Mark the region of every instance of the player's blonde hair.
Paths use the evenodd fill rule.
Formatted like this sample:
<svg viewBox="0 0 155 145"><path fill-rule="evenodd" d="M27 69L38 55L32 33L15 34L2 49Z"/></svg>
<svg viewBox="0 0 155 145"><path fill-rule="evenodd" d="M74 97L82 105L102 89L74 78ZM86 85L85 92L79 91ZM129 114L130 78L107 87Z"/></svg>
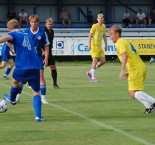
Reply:
<svg viewBox="0 0 155 145"><path fill-rule="evenodd" d="M46 21L46 23L50 22L53 23L53 19L51 18L47 18Z"/></svg>
<svg viewBox="0 0 155 145"><path fill-rule="evenodd" d="M104 19L104 15L101 13L100 12L97 16L97 19L99 17L103 17Z"/></svg>
<svg viewBox="0 0 155 145"><path fill-rule="evenodd" d="M32 19L38 22L39 22L39 18L38 15L32 15L30 16L29 17L29 21L33 20Z"/></svg>
<svg viewBox="0 0 155 145"><path fill-rule="evenodd" d="M120 37L122 32L122 31L121 27L117 25L113 25L111 28L110 27L108 31L111 32L109 31L113 30L118 33L119 33Z"/></svg>
<svg viewBox="0 0 155 145"><path fill-rule="evenodd" d="M15 19L11 19L13 20L8 21L7 26L7 28L11 30L14 29L19 29L20 27L18 21Z"/></svg>

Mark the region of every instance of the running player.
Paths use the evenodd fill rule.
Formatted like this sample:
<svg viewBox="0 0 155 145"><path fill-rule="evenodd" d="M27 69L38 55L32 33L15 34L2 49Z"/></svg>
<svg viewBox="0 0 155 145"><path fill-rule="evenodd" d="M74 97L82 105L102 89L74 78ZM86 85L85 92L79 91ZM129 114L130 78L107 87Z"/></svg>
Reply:
<svg viewBox="0 0 155 145"><path fill-rule="evenodd" d="M12 77L13 77L12 86L10 90L10 96L9 96L6 94L3 96L5 100L9 102L13 105L17 104L16 103L15 98L16 100L16 96L19 92L19 88L20 82L23 84L27 83L28 82L32 89L33 99L33 105L35 114L35 118L36 122L40 122L45 121L42 117L41 114L42 106L41 99L39 91L40 87L40 72L39 74L40 69L39 64L38 66L39 61L38 57L36 53L32 39L27 33L23 33L23 31L20 31L19 28L19 24L17 20L13 19L7 23L8 30L11 32L8 35L0 37L0 43L7 41L11 41L11 42L14 46L14 50L16 54L15 67Z"/></svg>
<svg viewBox="0 0 155 145"><path fill-rule="evenodd" d="M92 62L91 70L87 72L88 77L90 78L91 82L98 82L100 81L95 78L95 73L96 69L100 67L105 64L106 61L104 52L102 48L102 39L104 39L105 47L105 52L107 49L107 44L106 31L106 27L103 23L104 17L102 16L104 15L100 13L97 15L97 19L98 23L94 24L91 29L90 31L89 38L89 42L88 46L90 51L91 51L91 56L93 61Z"/></svg>
<svg viewBox="0 0 155 145"><path fill-rule="evenodd" d="M6 67L7 61L9 64L9 66L7 68L3 77L5 78L3 79L9 79L8 75L10 74L11 70L14 66L14 62L12 57L10 53L10 47L12 47L11 44L10 46L8 42L4 42L2 46L1 54L2 64L0 65L0 69L2 69Z"/></svg>
<svg viewBox="0 0 155 145"><path fill-rule="evenodd" d="M121 69L119 76L120 81L123 77L128 78L128 91L131 97L136 99L144 105L146 109L145 112L146 113L151 113L155 108L155 99L144 92L143 93L144 87L144 82L146 75L146 67L145 65L137 53L137 52L133 45L126 40L121 37L121 33L122 31L120 27L116 25L114 26L113 26L109 29L109 33L110 37L115 44L115 45L117 52L118 57L122 64ZM125 71L125 67L127 68L127 72Z"/></svg>
<svg viewBox="0 0 155 145"><path fill-rule="evenodd" d="M53 80L53 87L56 89L60 88L59 87L57 84L57 70L55 60L53 55L52 54L53 43L54 35L54 30L52 28L53 24L53 20L52 18L48 18L47 20L46 18L45 28L46 34L47 32L48 39L50 43L49 47L49 51L48 64L49 68L50 66L51 72L51 76Z"/></svg>
<svg viewBox="0 0 155 145"><path fill-rule="evenodd" d="M48 104L47 100L46 99L46 83L44 75L44 65L47 66L48 64L49 47L49 43L48 38L46 32L42 29L38 27L39 23L39 17L36 15L32 15L29 17L30 27L31 28L28 28L24 31L26 32L30 35L33 40L36 51L40 61L40 85L41 99L42 103L47 104ZM42 49L44 49L45 56L44 60L42 54Z"/></svg>

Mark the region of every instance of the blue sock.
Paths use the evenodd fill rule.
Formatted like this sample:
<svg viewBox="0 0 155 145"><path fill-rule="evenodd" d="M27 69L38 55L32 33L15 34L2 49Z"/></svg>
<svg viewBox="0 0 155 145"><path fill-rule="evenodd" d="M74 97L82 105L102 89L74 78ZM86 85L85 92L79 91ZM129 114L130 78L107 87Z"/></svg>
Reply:
<svg viewBox="0 0 155 145"><path fill-rule="evenodd" d="M19 92L19 87L15 88L11 87L10 92L10 99L11 101L15 101L16 96Z"/></svg>
<svg viewBox="0 0 155 145"><path fill-rule="evenodd" d="M10 71L11 73L11 68L9 66L6 70L5 75L9 75Z"/></svg>
<svg viewBox="0 0 155 145"><path fill-rule="evenodd" d="M33 97L33 104L34 110L36 117L42 118L41 117L41 112L42 106L41 99L40 95L36 95L34 96Z"/></svg>
<svg viewBox="0 0 155 145"><path fill-rule="evenodd" d="M23 89L23 84L22 84L18 87L19 91L18 93L21 94L21 93Z"/></svg>
<svg viewBox="0 0 155 145"><path fill-rule="evenodd" d="M46 85L40 85L40 89L41 95L46 95Z"/></svg>

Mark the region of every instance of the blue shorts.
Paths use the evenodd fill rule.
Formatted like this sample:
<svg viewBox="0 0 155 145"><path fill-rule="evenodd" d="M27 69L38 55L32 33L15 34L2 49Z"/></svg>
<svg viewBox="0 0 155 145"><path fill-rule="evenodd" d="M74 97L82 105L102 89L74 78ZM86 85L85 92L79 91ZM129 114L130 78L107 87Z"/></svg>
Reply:
<svg viewBox="0 0 155 145"><path fill-rule="evenodd" d="M12 77L19 82L23 83L21 84L26 84L28 81L29 86L31 86L31 87L35 92L39 92L40 90L40 70L38 69L22 70L17 70L15 67Z"/></svg>
<svg viewBox="0 0 155 145"><path fill-rule="evenodd" d="M11 55L9 54L11 53L7 53L7 54L2 52L1 57L2 61L8 61L9 59L13 59Z"/></svg>
<svg viewBox="0 0 155 145"><path fill-rule="evenodd" d="M40 64L38 65L40 65L40 69L43 70L44 70L44 69L43 57L42 56L38 56Z"/></svg>

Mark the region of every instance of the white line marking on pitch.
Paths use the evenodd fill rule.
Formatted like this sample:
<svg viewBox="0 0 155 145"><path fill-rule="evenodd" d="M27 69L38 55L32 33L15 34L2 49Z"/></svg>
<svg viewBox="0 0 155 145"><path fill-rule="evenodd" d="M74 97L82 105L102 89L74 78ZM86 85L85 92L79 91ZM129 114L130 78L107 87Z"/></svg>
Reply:
<svg viewBox="0 0 155 145"><path fill-rule="evenodd" d="M115 128L109 125L107 125L102 122L102 123L97 121L97 120L90 118L82 114L69 110L59 105L52 103L47 104L49 105L56 108L61 110L65 112L67 112L73 115L78 116L81 118L86 120L94 124L95 124L100 127L104 127L104 128L112 130L118 133L131 139L146 145L155 145L153 144L148 142L143 139L140 138L130 134L120 129ZM32 95L23 91L22 93L28 96L32 96ZM1 85L8 88L8 85L2 84Z"/></svg>
<svg viewBox="0 0 155 145"><path fill-rule="evenodd" d="M79 117L84 119L90 122L92 122L92 123L97 125L97 126L106 128L114 131L133 140L134 140L146 145L155 145L153 144L148 142L142 139L128 133L120 129L115 128L109 125L107 125L103 123L96 121L98 120L93 119L81 114L67 109L63 107L53 103L49 103L49 105L64 111L65 112L71 113L72 115L79 116Z"/></svg>

